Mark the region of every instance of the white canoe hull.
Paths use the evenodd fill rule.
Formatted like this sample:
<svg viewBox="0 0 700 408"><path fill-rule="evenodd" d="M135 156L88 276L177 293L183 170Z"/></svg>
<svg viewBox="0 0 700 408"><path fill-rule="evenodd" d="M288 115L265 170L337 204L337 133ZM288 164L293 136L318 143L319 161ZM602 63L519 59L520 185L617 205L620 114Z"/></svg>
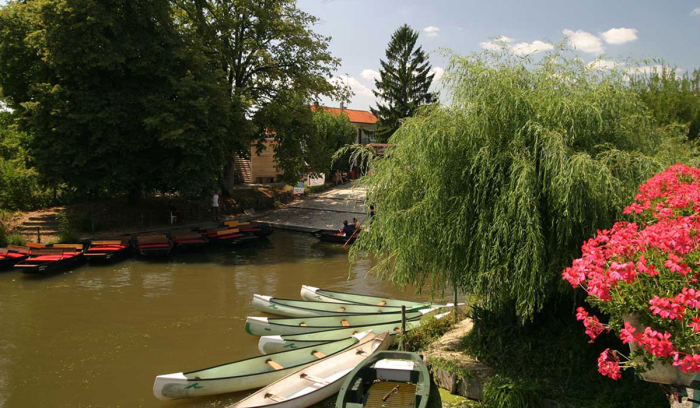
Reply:
<svg viewBox="0 0 700 408"><path fill-rule="evenodd" d="M300 408L307 407L320 402L339 392L345 377L355 367L378 350L385 350L388 346L388 333L377 336L370 334L373 338L355 347L310 365L275 382L258 391L250 396L227 408L235 408L271 407L278 408Z"/></svg>
<svg viewBox="0 0 700 408"><path fill-rule="evenodd" d="M156 377L153 388L154 395L161 400L169 400L227 393L263 387L289 374L318 361L326 356L331 356L355 346L368 335L364 332L339 342L319 344L309 348L289 349L283 352L269 355L256 357L192 372L161 375Z"/></svg>
<svg viewBox="0 0 700 408"><path fill-rule="evenodd" d="M317 301L339 303L344 303L373 305L385 307L397 307L406 306L407 308L418 307L431 307L435 308L444 307L451 307L455 305L451 303L447 304L435 304L431 305L430 302L420 302L398 299L385 298L381 297L341 292L330 291L306 285L302 285L301 292L301 297L306 300L311 301Z"/></svg>
<svg viewBox="0 0 700 408"><path fill-rule="evenodd" d="M390 323L401 323L401 313L387 313L381 314L309 317L303 318L278 318L256 317L248 317L245 326L246 333L257 336L272 335L285 335L311 333L319 331L339 329L360 326ZM419 311L405 313L407 321L416 320L436 309L424 309Z"/></svg>
<svg viewBox="0 0 700 408"><path fill-rule="evenodd" d="M401 331L401 322L386 324L344 328L334 330L320 331L306 334L286 335L267 335L261 337L258 344L258 348L262 354L276 353L281 351L312 346L322 344L326 342L339 340L348 337L361 330L372 330L375 332L380 333L388 331L393 342L394 335ZM413 320L406 323L406 331L411 330L421 325L420 320ZM449 312L434 316L439 319L450 314Z"/></svg>
<svg viewBox="0 0 700 408"><path fill-rule="evenodd" d="M400 307L384 307L369 305L349 304L339 304L336 302L324 302L297 300L282 299L274 298L269 296L254 294L252 304L255 309L260 312L289 317L339 316L351 314L363 314L384 313L401 312ZM408 311L419 310L427 307L427 305L422 305L419 307L408 309Z"/></svg>

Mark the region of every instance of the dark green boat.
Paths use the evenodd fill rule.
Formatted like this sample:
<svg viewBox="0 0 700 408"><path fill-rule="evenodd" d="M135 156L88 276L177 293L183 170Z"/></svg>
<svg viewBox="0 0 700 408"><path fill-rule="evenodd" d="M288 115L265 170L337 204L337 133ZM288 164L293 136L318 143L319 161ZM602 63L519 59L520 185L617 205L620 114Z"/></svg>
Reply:
<svg viewBox="0 0 700 408"><path fill-rule="evenodd" d="M428 370L419 356L415 353L394 351L381 351L372 355L354 369L346 378L337 399L336 408L371 408L378 407L407 408L426 408L430 399L431 387L431 382Z"/></svg>

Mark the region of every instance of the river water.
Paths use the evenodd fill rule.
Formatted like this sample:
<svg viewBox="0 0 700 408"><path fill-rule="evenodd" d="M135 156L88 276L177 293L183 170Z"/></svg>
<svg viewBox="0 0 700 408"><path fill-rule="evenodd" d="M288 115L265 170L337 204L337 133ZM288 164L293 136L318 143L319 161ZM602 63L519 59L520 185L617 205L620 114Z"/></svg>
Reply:
<svg viewBox="0 0 700 408"><path fill-rule="evenodd" d="M411 288L402 291L367 274L373 262L367 258L358 262L349 275L347 250L338 245L321 244L310 234L277 231L267 239L244 248L209 248L200 252L178 254L163 260L133 258L111 265L88 265L47 277L37 278L10 270L0 272L0 408L36 407L223 407L244 397L247 393L165 402L156 399L151 392L155 375L199 369L258 355L257 338L244 333L245 316L260 315L250 304L254 293L298 299L301 285L306 284L328 289L386 296L420 299Z"/></svg>

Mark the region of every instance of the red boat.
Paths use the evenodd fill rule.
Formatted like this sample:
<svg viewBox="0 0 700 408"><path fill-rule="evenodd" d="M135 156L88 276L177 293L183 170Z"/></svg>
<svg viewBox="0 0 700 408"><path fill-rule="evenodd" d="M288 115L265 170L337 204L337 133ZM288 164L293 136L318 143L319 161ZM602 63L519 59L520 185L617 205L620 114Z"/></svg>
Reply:
<svg viewBox="0 0 700 408"><path fill-rule="evenodd" d="M85 253L85 257L90 261L104 262L113 261L124 257L128 255L130 251L129 238L121 238L123 239L107 240L97 240L91 241Z"/></svg>
<svg viewBox="0 0 700 408"><path fill-rule="evenodd" d="M84 248L83 244L54 244L49 247L39 248L32 248L28 258L16 264L14 268L21 268L23 273L32 274L48 274L77 264L84 259Z"/></svg>
<svg viewBox="0 0 700 408"><path fill-rule="evenodd" d="M172 230L171 233L171 239L176 248L182 250L186 249L190 249L201 248L209 244L209 239L200 232L196 232L191 230Z"/></svg>
<svg viewBox="0 0 700 408"><path fill-rule="evenodd" d="M28 258L31 251L31 248L24 246L17 246L11 245L6 248L0 248L0 268L10 267Z"/></svg>
<svg viewBox="0 0 700 408"><path fill-rule="evenodd" d="M165 256L170 255L173 245L172 241L164 234L152 234L150 235L132 236L132 245L141 255L148 256Z"/></svg>

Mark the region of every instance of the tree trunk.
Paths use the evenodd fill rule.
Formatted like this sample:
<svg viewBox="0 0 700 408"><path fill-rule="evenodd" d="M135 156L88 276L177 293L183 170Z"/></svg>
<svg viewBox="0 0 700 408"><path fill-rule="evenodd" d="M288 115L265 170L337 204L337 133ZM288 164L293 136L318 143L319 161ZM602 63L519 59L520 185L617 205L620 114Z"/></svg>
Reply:
<svg viewBox="0 0 700 408"><path fill-rule="evenodd" d="M141 186L137 186L139 187L134 187L130 190L128 198L128 202L130 203L134 203L138 202L143 199L143 190Z"/></svg>
<svg viewBox="0 0 700 408"><path fill-rule="evenodd" d="M223 177L222 184L222 189L224 193L228 196L232 196L232 191L235 184L235 168L234 163L235 157L232 153L226 160L224 167Z"/></svg>

